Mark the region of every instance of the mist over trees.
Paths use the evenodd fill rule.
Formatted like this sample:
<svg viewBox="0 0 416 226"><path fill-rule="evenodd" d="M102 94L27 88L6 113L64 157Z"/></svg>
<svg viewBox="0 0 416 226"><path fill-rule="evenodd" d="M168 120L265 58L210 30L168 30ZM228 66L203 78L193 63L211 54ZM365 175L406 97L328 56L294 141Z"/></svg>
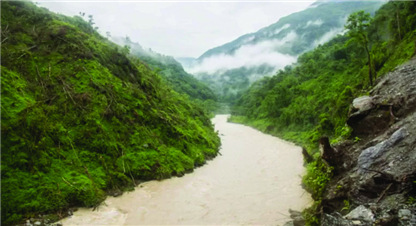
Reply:
<svg viewBox="0 0 416 226"><path fill-rule="evenodd" d="M218 94L221 101L233 104L238 98L240 93L248 88L253 82L266 76L270 76L286 66L296 62L299 55L327 42L338 34L341 34L345 32L344 28L348 15L356 11L361 10L373 14L384 3L380 1L317 1L305 10L290 15L282 18L277 22L254 33L244 35L233 41L207 51L198 58L193 64L186 68L199 79L209 83L211 88Z"/></svg>

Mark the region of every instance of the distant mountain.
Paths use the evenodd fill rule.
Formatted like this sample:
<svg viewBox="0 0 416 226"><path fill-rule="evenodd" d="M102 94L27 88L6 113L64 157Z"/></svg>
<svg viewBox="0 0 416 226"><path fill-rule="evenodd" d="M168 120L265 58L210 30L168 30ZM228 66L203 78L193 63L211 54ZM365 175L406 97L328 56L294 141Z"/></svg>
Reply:
<svg viewBox="0 0 416 226"><path fill-rule="evenodd" d="M181 64L172 57L157 53L148 48L143 47L139 43L131 41L129 37L112 37L112 41L122 46L126 45L130 46L131 50L131 54L136 56L145 63L153 70L157 70L167 81L172 87L176 91L180 93L186 94L194 99L205 100L211 100L216 101L216 96L212 90L205 84L186 72L183 68Z"/></svg>
<svg viewBox="0 0 416 226"><path fill-rule="evenodd" d="M174 58L179 62L180 62L184 68L188 68L193 66L197 63L197 59L196 58L188 57L176 57L178 58Z"/></svg>
<svg viewBox="0 0 416 226"><path fill-rule="evenodd" d="M185 66L186 69L200 79L209 83L216 92L222 95L222 99L226 101L233 99L237 93L247 88L250 84L258 79L268 75L272 75L278 70L296 61L298 55L328 41L335 36L344 32L344 25L349 14L359 10L364 10L373 14L384 2L380 1L317 1L306 9L300 12L294 13L281 19L277 22L254 33L246 34L233 41L209 50L202 54L193 65Z"/></svg>

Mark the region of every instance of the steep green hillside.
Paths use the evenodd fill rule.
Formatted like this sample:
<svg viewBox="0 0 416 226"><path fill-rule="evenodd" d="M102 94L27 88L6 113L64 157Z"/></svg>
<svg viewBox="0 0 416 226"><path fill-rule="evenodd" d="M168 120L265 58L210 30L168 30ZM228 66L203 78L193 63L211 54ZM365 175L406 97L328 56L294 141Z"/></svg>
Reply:
<svg viewBox="0 0 416 226"><path fill-rule="evenodd" d="M173 57L167 56L154 52L150 49L146 49L142 47L139 43L132 42L129 37L124 38L116 37L112 39L117 43L121 44L122 46L126 45L130 46L132 55L137 56L141 60L147 64L151 69L155 70L161 74L173 88L177 92L189 95L191 98L200 100L204 101L207 100L216 101L216 96L209 87L201 82L185 71L180 63L176 61Z"/></svg>
<svg viewBox="0 0 416 226"><path fill-rule="evenodd" d="M233 115L231 120L251 125L264 131L296 142L306 147L308 151L319 156L318 145L318 139L323 136L329 136L333 142L351 138L351 130L346 124L350 104L355 97L366 94L371 87L370 74L373 79L381 76L412 57L416 52L416 2L390 2L380 8L372 19L365 19L365 14L359 13L353 15L348 22L350 29L344 36L340 35L314 50L301 55L296 64L279 71L272 77L267 77L251 85L250 89L241 96L232 109ZM304 182L318 202L324 187L331 175L331 168L327 168L319 159L308 165L308 173L304 178ZM308 221L317 223L315 215L307 215ZM366 47L369 48L369 58L366 53ZM311 212L318 213L319 209ZM360 20L361 15L364 20Z"/></svg>
<svg viewBox="0 0 416 226"><path fill-rule="evenodd" d="M204 82L211 84L211 88L219 94L222 101L226 101L233 104L237 97L239 92L246 90L253 82L265 76L270 76L278 70L283 69L285 65L290 64L296 61L296 57L303 52L311 50L343 32L343 26L348 15L353 12L360 10L364 10L373 14L384 2L378 1L318 1L305 10L282 18L277 22L254 33L244 35L229 43L209 50L198 58L198 64L188 69ZM227 65L221 65L221 61L231 62ZM208 72L206 68L210 69Z"/></svg>
<svg viewBox="0 0 416 226"><path fill-rule="evenodd" d="M284 45L277 48L279 52L291 55L298 55L307 50L313 48L318 44L324 43L317 43L326 33L334 29L342 30L346 18L349 14L358 10L364 10L373 13L384 3L380 1L317 1L308 8L300 12L294 13L282 18L277 22L254 33L244 35L231 42L209 50L200 56L198 59L200 61L211 56L222 54L233 54L239 48L244 45L254 45L263 41L275 39L281 39L291 32L295 32L299 36Z"/></svg>
<svg viewBox="0 0 416 226"><path fill-rule="evenodd" d="M42 213L57 213L71 206L95 206L105 198L105 190L121 190L135 184L135 180L160 179L182 174L216 156L220 141L206 113L187 98L171 89L155 71L149 70L147 66L138 59L128 55L128 49L120 47L100 36L94 28L80 17L68 17L52 13L29 2L6 2L1 3L2 60L1 65L1 136L1 173L2 181L1 223L5 225Z"/></svg>

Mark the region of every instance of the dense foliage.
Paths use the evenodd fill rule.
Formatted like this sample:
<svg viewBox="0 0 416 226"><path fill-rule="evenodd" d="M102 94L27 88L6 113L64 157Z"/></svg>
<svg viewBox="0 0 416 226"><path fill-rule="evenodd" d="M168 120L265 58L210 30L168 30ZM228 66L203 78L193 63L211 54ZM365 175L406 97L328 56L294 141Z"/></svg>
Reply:
<svg viewBox="0 0 416 226"><path fill-rule="evenodd" d="M331 176L331 169L320 161L318 149L318 139L322 136L330 136L333 141L350 138L351 129L346 124L350 104L355 97L365 94L371 86L371 74L375 78L390 71L413 56L416 50L416 2L390 2L382 6L376 13L374 17L370 18L362 11L351 15L345 28L350 28L345 35L339 35L327 43L318 47L312 51L302 54L298 59L297 63L277 72L275 76L265 78L254 83L247 92L243 93L232 109L232 121L246 123L269 133L274 134L301 144L311 152L315 154L316 161L308 165L308 173L302 180L318 202L322 191ZM355 30L350 23L359 23L367 25ZM317 218L312 214L308 214L308 221L317 223ZM357 38L357 32L362 32L363 37Z"/></svg>
<svg viewBox="0 0 416 226"><path fill-rule="evenodd" d="M350 104L353 98L362 94L369 86L369 64L365 49L362 42L355 41L348 30L345 35L339 35L325 44L318 47L314 50L303 54L299 57L297 63L277 72L273 77L267 77L254 83L247 92L244 92L233 108L234 120L244 120L263 130L276 134L283 133L285 137L296 139L306 144L316 144L319 137L325 134L334 138L348 135L349 128L344 127ZM415 52L416 23L414 19L416 3L412 2L391 2L382 7L371 21L370 25L365 31L369 39L368 47L372 58L372 68L378 75L382 75L413 56ZM397 17L390 12L395 10L393 4L399 4L402 27L401 32L402 40L398 40L397 29L393 26Z"/></svg>
<svg viewBox="0 0 416 226"><path fill-rule="evenodd" d="M129 37L124 38L116 37L112 39L117 43L123 45L128 45L131 49L130 53L138 58L145 63L153 70L155 70L161 74L173 88L176 91L180 93L186 94L192 98L204 101L209 100L216 101L216 97L210 88L205 84L201 82L185 71L180 63L176 61L173 57L160 54L155 52L150 49L147 49L143 47L138 43L131 41Z"/></svg>
<svg viewBox="0 0 416 226"><path fill-rule="evenodd" d="M191 102L188 97L177 93L155 72L138 59L128 55L128 48L120 47L99 35L89 22L78 16L68 17L52 13L29 2L6 2L1 3L1 30L2 36L1 57L1 131L2 135L1 150L1 171L2 183L1 222L6 225L44 212L55 213L74 205L94 206L105 198L105 191L115 189L119 190L135 185L135 180L160 179L182 174L216 156L220 142L205 111Z"/></svg>

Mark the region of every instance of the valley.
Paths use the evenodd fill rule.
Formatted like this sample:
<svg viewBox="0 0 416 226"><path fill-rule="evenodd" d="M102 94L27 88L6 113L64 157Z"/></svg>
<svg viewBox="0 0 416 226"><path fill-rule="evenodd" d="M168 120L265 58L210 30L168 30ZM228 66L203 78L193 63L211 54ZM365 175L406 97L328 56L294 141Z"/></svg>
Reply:
<svg viewBox="0 0 416 226"><path fill-rule="evenodd" d="M149 225L153 224L198 225L323 225L390 225L411 226L416 224L415 118L416 100L415 68L416 40L416 3L411 1L332 1L318 0L253 32L206 51L198 57L180 50L174 56L164 55L140 44L144 34L169 41L157 47L173 51L172 45L188 44L195 47L191 37L204 32L203 27L182 26L184 16L174 10L192 15L199 10L200 15L194 19L203 23L204 13L229 13L237 17L239 8L245 7L241 15L253 12L272 3L232 3L223 8L223 3L182 4L178 3L154 4L98 4L90 11L103 10L99 17L81 12L68 15L56 12L30 1L6 1L1 4L1 222L5 225L46 226L78 225ZM136 40L119 32L103 32L97 25L109 27L102 19L102 15L114 21L128 17L128 23L114 23L114 30L127 27ZM113 16L113 9L126 6L126 15ZM63 9L81 7L74 3L55 3ZM168 26L162 35L151 33L160 26ZM133 20L144 15L154 20ZM180 47L196 53L186 45Z"/></svg>

